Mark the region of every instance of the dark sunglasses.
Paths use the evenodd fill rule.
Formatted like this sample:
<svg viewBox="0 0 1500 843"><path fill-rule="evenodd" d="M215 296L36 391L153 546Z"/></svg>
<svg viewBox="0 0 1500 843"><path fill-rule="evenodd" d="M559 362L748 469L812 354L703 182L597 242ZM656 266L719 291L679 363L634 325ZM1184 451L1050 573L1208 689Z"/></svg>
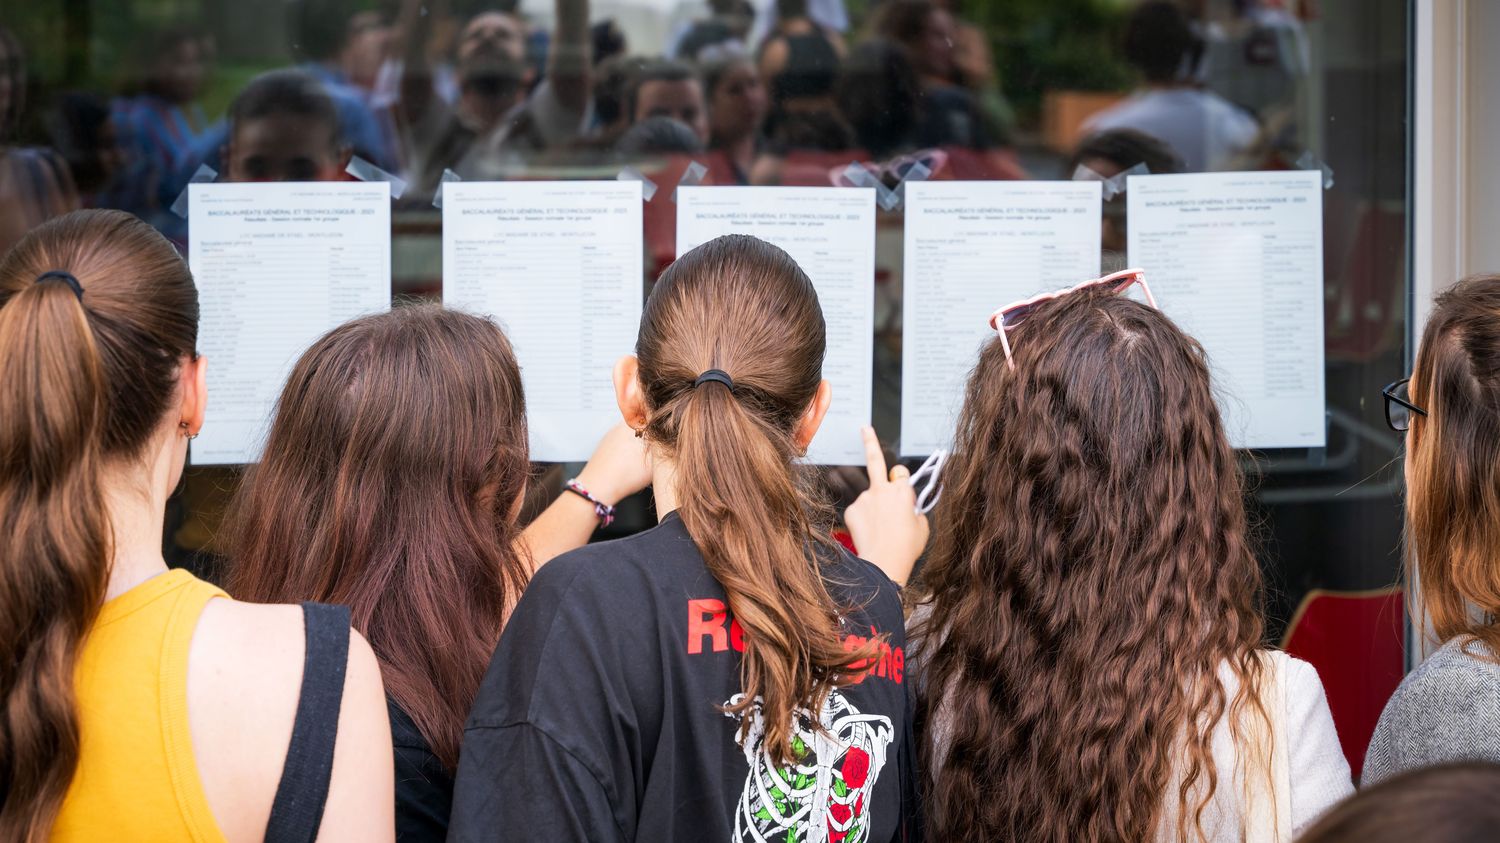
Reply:
<svg viewBox="0 0 1500 843"><path fill-rule="evenodd" d="M1409 386L1410 378L1403 378L1384 387L1382 393L1385 400L1385 412L1387 423L1394 431L1403 432L1409 430L1412 413L1423 416L1427 415L1426 411L1410 401Z"/></svg>

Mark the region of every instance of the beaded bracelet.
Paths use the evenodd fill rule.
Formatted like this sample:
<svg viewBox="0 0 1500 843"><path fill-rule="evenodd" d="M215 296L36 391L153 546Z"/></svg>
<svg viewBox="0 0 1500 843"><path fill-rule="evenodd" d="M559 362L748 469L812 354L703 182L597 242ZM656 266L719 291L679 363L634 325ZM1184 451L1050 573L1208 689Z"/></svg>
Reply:
<svg viewBox="0 0 1500 843"><path fill-rule="evenodd" d="M594 496L575 478L566 481L565 489L579 496L594 505L595 514L599 519L601 528L608 527L614 519L615 507L605 503Z"/></svg>

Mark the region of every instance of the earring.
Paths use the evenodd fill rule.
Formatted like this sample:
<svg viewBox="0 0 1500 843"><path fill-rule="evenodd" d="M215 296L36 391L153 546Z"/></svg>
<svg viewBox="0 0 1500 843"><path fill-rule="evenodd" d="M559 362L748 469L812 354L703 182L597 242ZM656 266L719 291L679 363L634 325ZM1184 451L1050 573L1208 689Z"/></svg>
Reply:
<svg viewBox="0 0 1500 843"><path fill-rule="evenodd" d="M184 436L190 441L194 440L198 437L197 433L189 432L189 426L187 422L179 422L178 426L180 435Z"/></svg>
<svg viewBox="0 0 1500 843"><path fill-rule="evenodd" d="M640 428L635 428L634 431L635 438L639 439L644 437L644 427Z"/></svg>

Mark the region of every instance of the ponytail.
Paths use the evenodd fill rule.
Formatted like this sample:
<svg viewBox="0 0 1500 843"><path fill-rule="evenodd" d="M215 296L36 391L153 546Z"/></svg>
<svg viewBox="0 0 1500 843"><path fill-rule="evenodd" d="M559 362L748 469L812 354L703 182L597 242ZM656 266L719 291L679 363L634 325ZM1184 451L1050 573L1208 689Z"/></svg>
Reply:
<svg viewBox="0 0 1500 843"><path fill-rule="evenodd" d="M645 436L673 455L680 517L714 577L726 591L729 610L745 632L741 672L742 693L725 710L743 717L758 707L765 725L764 750L779 767L796 762L800 754L792 743L800 717L814 722L831 690L857 681L876 656L878 641L846 651L840 627L841 610L825 587L818 550L832 541L811 522L812 499L795 475L794 428L818 391L824 346L824 323L810 281L782 250L753 238L733 235L713 241L681 257L659 281L643 315L638 351L641 381L652 413ZM729 377L697 377L709 368L727 370Z"/></svg>
<svg viewBox="0 0 1500 843"><path fill-rule="evenodd" d="M49 221L26 236L0 262L0 840L33 842L48 838L79 759L79 727L74 701L73 676L80 649L106 595L113 540L103 489L106 462L136 457L163 421L175 391L181 357L191 354L196 342L197 298L187 268L170 244L136 217L114 211L80 211Z"/></svg>
<svg viewBox="0 0 1500 843"><path fill-rule="evenodd" d="M0 840L31 841L45 839L64 798L78 760L79 738L73 695L73 671L82 640L99 609L106 589L110 539L99 482L103 381L100 357L81 302L66 284L47 279L17 293L0 310L0 356L5 371L0 380L0 534L0 697L4 703L0 742Z"/></svg>

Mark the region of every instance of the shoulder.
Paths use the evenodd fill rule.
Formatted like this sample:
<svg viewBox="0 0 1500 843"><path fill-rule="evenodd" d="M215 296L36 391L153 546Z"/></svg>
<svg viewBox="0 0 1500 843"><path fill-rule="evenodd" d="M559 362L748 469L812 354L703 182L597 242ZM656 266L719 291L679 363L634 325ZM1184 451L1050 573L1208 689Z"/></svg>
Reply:
<svg viewBox="0 0 1500 843"><path fill-rule="evenodd" d="M1409 674L1402 682L1388 704L1387 711L1420 713L1429 712L1434 713L1455 707L1471 710L1485 708L1500 719L1500 704L1496 701L1494 692L1500 688L1500 664L1485 660L1487 652L1480 643L1453 640L1446 643Z"/></svg>
<svg viewBox="0 0 1500 843"><path fill-rule="evenodd" d="M824 563L823 575L831 593L837 602L868 614L882 631L889 632L900 641L905 641L905 624L900 591L884 572L872 563L839 549L833 557Z"/></svg>
<svg viewBox="0 0 1500 843"><path fill-rule="evenodd" d="M205 605L193 637L190 658L190 678L212 677L213 685L207 692L221 698L226 710L240 710L253 719L269 721L268 725L285 724L289 733L300 692L307 645L303 607L289 604L255 604L216 598ZM378 662L365 637L350 629L344 684L344 699L365 702L372 696L383 705L383 689Z"/></svg>
<svg viewBox="0 0 1500 843"><path fill-rule="evenodd" d="M303 613L301 606L249 604L222 598L207 601L198 620L189 649L188 706L195 754L204 791L222 828L244 830L263 829L285 762L301 694L306 646ZM342 794L353 770L389 758L389 731L378 664L366 640L351 629L339 716L333 784L335 794Z"/></svg>
<svg viewBox="0 0 1500 843"><path fill-rule="evenodd" d="M1485 652L1481 644L1454 640L1445 644L1404 679L1383 710L1370 743L1365 766L1366 780L1375 781L1402 770L1447 760L1480 758L1500 760L1500 671L1500 666L1478 657Z"/></svg>
<svg viewBox="0 0 1500 843"><path fill-rule="evenodd" d="M1452 688L1466 691L1481 688L1492 689L1500 685L1500 664L1487 660L1490 656L1487 649L1479 642L1455 639L1446 643L1424 661L1403 680L1397 694L1431 691Z"/></svg>
<svg viewBox="0 0 1500 843"><path fill-rule="evenodd" d="M676 580L684 574L705 568L700 552L679 520L670 519L652 528L625 538L589 544L560 555L540 568L527 589L527 594L540 587L543 592L565 591L584 594L623 588L643 588L658 580Z"/></svg>

